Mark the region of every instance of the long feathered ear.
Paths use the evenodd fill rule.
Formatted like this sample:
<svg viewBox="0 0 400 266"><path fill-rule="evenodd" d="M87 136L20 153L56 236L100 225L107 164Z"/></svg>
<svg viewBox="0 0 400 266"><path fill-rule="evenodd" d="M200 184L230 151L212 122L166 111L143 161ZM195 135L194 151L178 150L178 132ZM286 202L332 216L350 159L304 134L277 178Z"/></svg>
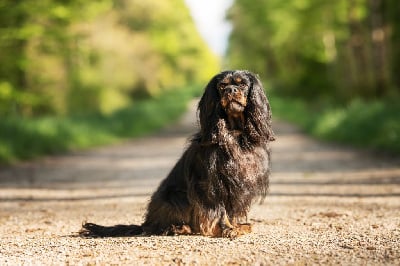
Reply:
<svg viewBox="0 0 400 266"><path fill-rule="evenodd" d="M198 105L198 113L199 121L201 129L201 140L204 142L211 141L213 132L221 114L219 108L220 110L220 97L217 91L217 82L222 78L223 72L213 77L205 88L204 93Z"/></svg>
<svg viewBox="0 0 400 266"><path fill-rule="evenodd" d="M254 74L250 72L246 72L251 81L252 85L249 93L248 100L248 104L246 108L246 115L247 121L246 125L251 132L249 132L251 138L256 139L260 139L271 141L275 140L274 134L272 130L271 119L271 110L270 105L261 82L258 77Z"/></svg>

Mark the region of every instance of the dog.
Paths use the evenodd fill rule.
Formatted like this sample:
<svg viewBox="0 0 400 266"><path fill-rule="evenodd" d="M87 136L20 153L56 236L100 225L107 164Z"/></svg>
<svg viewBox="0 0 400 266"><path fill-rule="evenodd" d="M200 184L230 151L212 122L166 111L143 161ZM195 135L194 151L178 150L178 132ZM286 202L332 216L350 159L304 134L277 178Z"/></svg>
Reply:
<svg viewBox="0 0 400 266"><path fill-rule="evenodd" d="M101 237L147 235L169 235L196 234L205 236L234 238L251 232L251 226L247 221L247 215L252 203L256 200L265 198L268 190L271 165L271 153L269 143L275 139L271 124L271 109L263 87L257 75L245 70L222 71L213 77L206 87L198 105L199 131L192 137L186 150L168 175L161 183L149 201L143 224L139 225L126 225L102 226L91 223L83 223L80 235L86 237Z"/></svg>

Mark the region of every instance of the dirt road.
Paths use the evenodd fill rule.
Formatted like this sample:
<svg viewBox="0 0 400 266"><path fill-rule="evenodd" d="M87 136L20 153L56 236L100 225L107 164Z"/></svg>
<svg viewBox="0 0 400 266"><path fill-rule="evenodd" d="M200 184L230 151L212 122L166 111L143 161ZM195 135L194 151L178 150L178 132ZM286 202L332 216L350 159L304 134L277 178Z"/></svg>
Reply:
<svg viewBox="0 0 400 266"><path fill-rule="evenodd" d="M83 221L112 225L117 224L141 223L147 201L160 180L165 177L184 149L186 140L194 129L195 113L193 108L179 123L156 135L113 146L25 163L16 167L0 169L0 265L218 265L310 265L315 264L364 265L400 265L400 159L382 157L315 141L303 135L292 126L279 122L274 123L277 140L273 145L273 168L269 195L263 204L254 205L249 216L254 228L254 233L232 240L196 236L87 239L74 236Z"/></svg>

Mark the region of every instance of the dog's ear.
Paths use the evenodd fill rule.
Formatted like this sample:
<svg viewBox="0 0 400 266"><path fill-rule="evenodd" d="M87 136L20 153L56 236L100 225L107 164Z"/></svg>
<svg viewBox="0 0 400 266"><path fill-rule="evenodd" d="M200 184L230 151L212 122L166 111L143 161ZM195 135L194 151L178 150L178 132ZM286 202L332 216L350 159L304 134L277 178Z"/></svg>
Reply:
<svg viewBox="0 0 400 266"><path fill-rule="evenodd" d="M199 121L201 129L202 141L211 141L213 132L221 114L220 109L220 98L219 94L217 90L217 85L219 81L223 78L225 71L213 77L205 88L203 95L200 100L198 106L198 113Z"/></svg>
<svg viewBox="0 0 400 266"><path fill-rule="evenodd" d="M250 91L248 97L248 104L246 108L246 116L251 126L257 132L253 132L260 137L271 141L275 140L274 134L272 130L271 119L271 114L272 116L270 105L261 82L258 76L250 72L246 72L251 82L251 86Z"/></svg>

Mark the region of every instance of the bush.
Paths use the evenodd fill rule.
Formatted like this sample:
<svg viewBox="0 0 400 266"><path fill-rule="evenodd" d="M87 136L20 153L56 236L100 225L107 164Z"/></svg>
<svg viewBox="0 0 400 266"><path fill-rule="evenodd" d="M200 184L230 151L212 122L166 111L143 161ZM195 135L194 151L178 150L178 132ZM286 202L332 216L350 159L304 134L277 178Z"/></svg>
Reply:
<svg viewBox="0 0 400 266"><path fill-rule="evenodd" d="M344 106L317 104L308 104L301 100L284 98L274 95L271 99L272 108L273 112L276 117L290 121L298 125L308 133L321 139L341 143L350 144L358 147L369 148L400 154L400 107L392 100L385 100L365 101L357 99Z"/></svg>
<svg viewBox="0 0 400 266"><path fill-rule="evenodd" d="M121 109L108 115L97 113L75 116L50 116L38 118L33 118L11 117L5 118L0 121L0 163L11 163L23 159L28 159L47 154L54 154L101 145L113 143L129 138L140 136L153 132L174 121L185 111L188 101L196 94L198 87L193 87L177 90L169 91L168 93L164 93L158 97L137 102L128 108Z"/></svg>

